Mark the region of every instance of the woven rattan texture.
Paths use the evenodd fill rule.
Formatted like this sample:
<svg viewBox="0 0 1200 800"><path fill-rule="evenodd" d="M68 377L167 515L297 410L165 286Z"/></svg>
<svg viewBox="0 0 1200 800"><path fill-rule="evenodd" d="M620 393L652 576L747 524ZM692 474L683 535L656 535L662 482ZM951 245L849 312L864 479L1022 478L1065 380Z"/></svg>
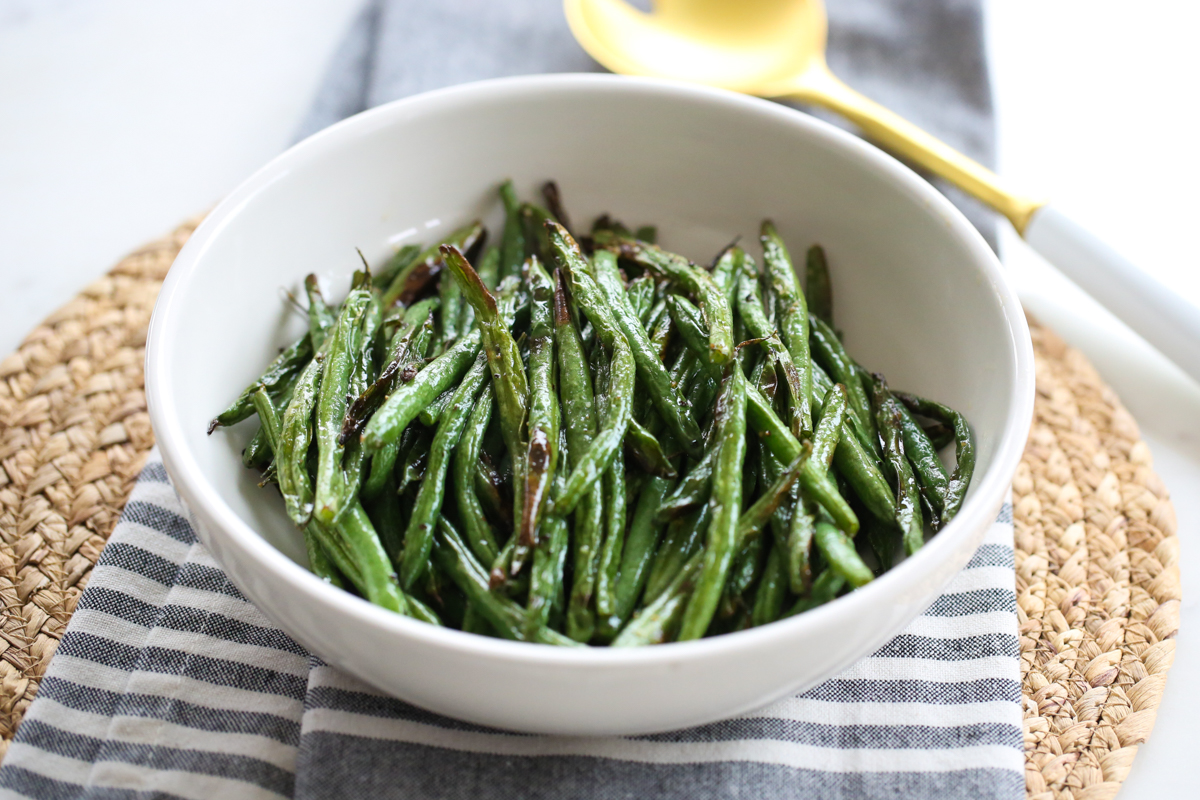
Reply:
<svg viewBox="0 0 1200 800"><path fill-rule="evenodd" d="M1014 483L1018 609L1021 637L1028 795L1039 800L1099 800L1114 795L1151 728L1173 653L1180 597L1175 515L1133 419L1082 356L1035 323L1032 327L1037 363L1038 392L1033 430ZM195 225L190 223L130 256L30 334L19 350L0 363L0 593L4 606L0 638L0 758L11 739L153 441L145 409L142 372L145 336L152 305L165 273Z"/></svg>
<svg viewBox="0 0 1200 800"><path fill-rule="evenodd" d="M1046 329L1033 325L1038 387L1033 428L1013 484L1019 622L1021 639L1027 795L1039 799L1101 800L1113 797L1130 769L1139 744L1149 736L1174 653L1180 606L1179 549L1174 511L1165 486L1153 471L1149 447L1140 439L1137 424L1083 356Z"/></svg>
<svg viewBox="0 0 1200 800"><path fill-rule="evenodd" d="M164 276L195 224L188 224L166 238L133 253L31 332L19 349L0 363L0 601L4 604L0 630L0 758L5 751L51 657L103 545L112 530L153 441L143 390L144 345L151 311Z"/></svg>

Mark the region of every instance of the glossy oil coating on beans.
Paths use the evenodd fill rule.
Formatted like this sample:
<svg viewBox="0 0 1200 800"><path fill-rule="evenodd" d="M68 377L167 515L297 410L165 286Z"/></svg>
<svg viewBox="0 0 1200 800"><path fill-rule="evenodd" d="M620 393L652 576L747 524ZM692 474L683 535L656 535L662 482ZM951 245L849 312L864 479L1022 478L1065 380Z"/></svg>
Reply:
<svg viewBox="0 0 1200 800"><path fill-rule="evenodd" d="M716 434L720 443L713 471L712 518L705 542L705 550L699 578L684 614L679 635L680 640L701 638L708 629L725 583L737 542L737 525L742 503L743 466L745 457L746 405L745 377L736 361L731 367L718 403L717 417L720 421Z"/></svg>
<svg viewBox="0 0 1200 800"><path fill-rule="evenodd" d="M799 373L801 392L799 413L803 430L811 430L811 407L809 399L812 387L811 362L809 355L809 326L807 304L804 294L797 284L791 259L785 244L770 220L762 222L759 239L763 249L763 257L770 283L779 308L777 315L781 338L791 354L792 361Z"/></svg>
<svg viewBox="0 0 1200 800"><path fill-rule="evenodd" d="M213 426L245 425L243 463L261 473L261 486L275 481L314 572L332 587L428 624L547 646L642 646L728 634L809 610L862 586L893 566L900 545L910 554L955 517L964 502L976 458L973 434L964 416L940 403L889 388L884 377L856 361L833 326L833 276L823 250L808 241L802 291L784 240L769 220L760 227L761 262L735 243L697 261L656 245L657 229L602 216L578 240L570 232L561 188L547 181L537 202L523 202L510 180L489 191L504 211L504 228L487 248L484 225L474 221L425 246L407 245L377 268L358 271L340 304L324 297L313 275L304 280L308 328L220 413ZM955 443L955 467L943 468L939 449Z"/></svg>

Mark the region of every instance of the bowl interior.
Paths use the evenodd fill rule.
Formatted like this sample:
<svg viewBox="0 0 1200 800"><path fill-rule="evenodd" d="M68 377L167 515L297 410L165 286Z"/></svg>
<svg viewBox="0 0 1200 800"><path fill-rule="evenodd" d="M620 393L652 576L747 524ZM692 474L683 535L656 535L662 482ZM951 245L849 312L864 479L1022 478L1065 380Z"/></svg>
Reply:
<svg viewBox="0 0 1200 800"><path fill-rule="evenodd" d="M940 399L967 414L978 439L976 486L992 472L998 447L1023 404L1017 386L1023 321L1008 319L998 265L980 238L952 208L891 159L813 119L769 103L702 89L606 77L502 81L445 91L377 110L312 138L267 167L228 199L179 258L168 303L157 309L150 376L160 440L198 475L198 495L225 506L251 530L297 562L305 562L301 538L285 516L277 492L258 489L255 475L240 466L240 452L254 424L205 436L206 425L306 324L285 298L286 291L301 297L304 274L317 272L330 295L340 300L361 250L372 264L381 264L400 244L429 241L476 216L497 236L502 218L494 190L500 179L511 175L523 197L532 198L547 177L558 181L572 222L582 230L605 211L631 224L657 224L662 244L705 263L736 235L758 256L757 231L762 218L773 218L799 264L814 241L826 247L833 278L836 322L851 353L868 368L884 372L893 386Z"/></svg>

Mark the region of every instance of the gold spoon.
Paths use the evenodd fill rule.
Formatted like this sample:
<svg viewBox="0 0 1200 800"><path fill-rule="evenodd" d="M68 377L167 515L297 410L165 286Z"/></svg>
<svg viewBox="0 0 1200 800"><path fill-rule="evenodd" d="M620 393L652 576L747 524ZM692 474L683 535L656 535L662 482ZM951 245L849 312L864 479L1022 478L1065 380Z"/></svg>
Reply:
<svg viewBox="0 0 1200 800"><path fill-rule="evenodd" d="M689 81L769 98L786 98L827 108L844 116L880 145L956 185L1008 218L1030 245L1194 378L1200 381L1200 310L1124 258L1056 208L1008 186L998 175L839 81L826 64L827 19L821 0L654 0L654 13L643 12L620 0L564 0L565 13L573 34L587 53L613 72Z"/></svg>

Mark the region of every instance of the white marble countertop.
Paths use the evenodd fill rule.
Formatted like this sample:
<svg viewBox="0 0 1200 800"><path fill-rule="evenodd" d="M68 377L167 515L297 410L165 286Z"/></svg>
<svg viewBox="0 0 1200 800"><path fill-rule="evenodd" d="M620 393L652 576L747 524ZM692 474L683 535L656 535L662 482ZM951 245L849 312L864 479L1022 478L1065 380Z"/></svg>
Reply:
<svg viewBox="0 0 1200 800"><path fill-rule="evenodd" d="M230 189L290 143L326 62L357 8L354 0L216 0L164 3L147 0L0 0L0 336L0 351L9 352L34 325L131 249L214 205ZM1200 54L1193 41L1200 24L1200 6L1174 0L989 0L989 43L998 108L1001 172L1055 198L1126 254L1192 299L1200 303L1200 263L1190 237L1200 216L1200 166L1193 123ZM1028 308L1089 356L1137 417L1176 504L1183 548L1183 631L1156 728L1134 763L1121 800L1154 800L1192 795L1187 776L1194 721L1200 714L1200 621L1200 425L1200 390L1039 259L1014 234L1003 237L1004 259Z"/></svg>

